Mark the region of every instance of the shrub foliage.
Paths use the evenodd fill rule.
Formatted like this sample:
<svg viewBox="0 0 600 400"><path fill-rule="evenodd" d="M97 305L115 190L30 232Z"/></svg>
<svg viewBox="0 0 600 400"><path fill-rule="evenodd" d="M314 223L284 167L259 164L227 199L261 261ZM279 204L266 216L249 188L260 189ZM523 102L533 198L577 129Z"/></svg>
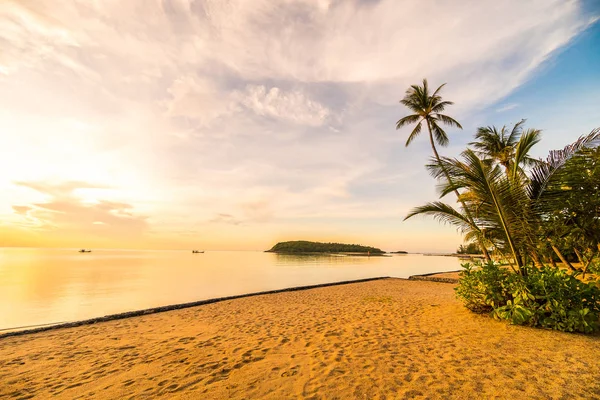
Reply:
<svg viewBox="0 0 600 400"><path fill-rule="evenodd" d="M546 328L569 332L593 333L600 328L600 289L597 282L583 282L574 275L565 270L551 267L536 268L531 266L525 266L526 274L517 274L492 262L474 264L464 263L456 293L468 309L480 313L488 313L497 319L507 320L514 324Z"/></svg>

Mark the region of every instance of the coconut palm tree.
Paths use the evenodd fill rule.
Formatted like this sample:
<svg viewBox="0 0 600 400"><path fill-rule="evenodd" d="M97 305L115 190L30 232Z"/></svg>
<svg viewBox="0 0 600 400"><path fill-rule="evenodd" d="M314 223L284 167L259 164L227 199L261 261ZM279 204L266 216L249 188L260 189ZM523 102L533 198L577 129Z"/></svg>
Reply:
<svg viewBox="0 0 600 400"><path fill-rule="evenodd" d="M446 146L449 142L448 136L442 127L444 125L453 126L462 129L460 123L448 115L442 114L448 106L452 105L453 102L441 99L440 93L445 84L440 85L431 95L430 93L428 83L424 78L422 86L416 85L412 85L407 89L404 98L399 101L413 113L404 117L399 120L396 125L397 130L407 125L416 124L408 138L405 145L409 146L412 141L421 133L423 124L427 126L431 147L438 165L441 165L441 160L436 147L436 142L441 146ZM477 227L467 208L463 203L463 207L465 214L465 218L470 221L470 226L475 229L474 236L478 238L477 240L486 259L490 259L484 240L485 236L484 231L476 231ZM451 183L451 177L444 171L445 178ZM460 201L460 194L456 189L455 194Z"/></svg>
<svg viewBox="0 0 600 400"><path fill-rule="evenodd" d="M472 235L484 230L489 233L485 237L493 240L496 247L504 254L513 257L521 274L525 271L522 267L530 260L538 264L540 259L539 248L540 241L545 241L550 238L540 237L540 229L549 214L563 207L564 199L557 197L556 188L560 189L562 196L570 194L564 191L564 181L561 172L567 161L583 149L600 146L600 129L596 129L588 135L580 137L577 141L561 150L552 151L546 160L537 164L524 179L514 179L513 174L507 174L501 163L493 163L481 158L475 151L468 149L462 153L460 159L442 158L439 165L429 166L434 177L450 176L449 182L440 188L442 197L451 192L462 189L461 200L464 209L470 210L471 217L441 202L430 203L412 210L406 218L421 214L430 215L441 221L455 225L465 233ZM520 163L516 160L512 160L513 168ZM527 154L525 143L521 153ZM555 246L554 251L561 257ZM570 174L579 177L580 173ZM597 246L597 242L589 241ZM528 138L522 142L529 142Z"/></svg>
<svg viewBox="0 0 600 400"><path fill-rule="evenodd" d="M530 157L529 153L533 146L541 140L541 131L537 129L529 129L523 131L524 119L514 125L510 131L505 125L500 130L494 126L479 127L475 135L476 141L468 143L475 148L475 152L485 162L489 163L491 167L500 166L504 169L506 178L512 182L507 182L512 197L519 198L521 202L511 207L511 210L517 210L520 216L530 213L523 199L527 198L525 190L528 180L525 171L525 167L537 165L540 161ZM527 230L529 235L518 242L528 248L523 253L510 251L514 256L525 260L529 255L537 266L541 266L540 256L536 250L536 242L533 238L534 234L530 230L530 224L520 218L519 221L522 226L521 230ZM500 241L505 243L506 232L500 236ZM516 257L516 262L520 266L519 261ZM498 240L498 234L495 239Z"/></svg>
<svg viewBox="0 0 600 400"><path fill-rule="evenodd" d="M411 85L407 91L404 97L400 102L410 110L412 114L404 117L399 120L396 125L396 129L400 129L407 125L416 124L413 129L406 142L407 147L421 133L423 124L427 126L431 146L436 159L439 163L440 158L435 145L436 141L441 146L446 146L449 142L448 136L441 125L453 126L462 129L461 124L451 117L443 114L445 108L453 104L451 101L443 100L439 93L446 84L445 83L440 86L430 95L427 79L423 79L423 86Z"/></svg>
<svg viewBox="0 0 600 400"><path fill-rule="evenodd" d="M524 119L515 124L509 132L505 125L500 130L494 126L479 127L475 135L476 141L469 143L475 150L478 155L493 162L495 162L503 166L507 175L515 178L524 174L523 167L530 166L535 166L539 161L529 156L529 152L533 146L539 142L541 138L541 131L537 129L529 129L523 132L523 125L526 120Z"/></svg>

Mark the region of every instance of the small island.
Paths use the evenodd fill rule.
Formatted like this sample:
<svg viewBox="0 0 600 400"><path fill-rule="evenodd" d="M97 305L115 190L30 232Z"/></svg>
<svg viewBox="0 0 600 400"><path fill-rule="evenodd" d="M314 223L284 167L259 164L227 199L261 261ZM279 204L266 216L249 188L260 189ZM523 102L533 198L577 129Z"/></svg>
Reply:
<svg viewBox="0 0 600 400"><path fill-rule="evenodd" d="M394 252L390 252L390 254L408 254L408 252L406 251L392 251Z"/></svg>
<svg viewBox="0 0 600 400"><path fill-rule="evenodd" d="M270 252L282 254L328 254L343 253L355 255L365 255L378 256L383 255L386 253L380 249L373 247L354 244L328 243L305 241L292 241L280 242L265 252Z"/></svg>

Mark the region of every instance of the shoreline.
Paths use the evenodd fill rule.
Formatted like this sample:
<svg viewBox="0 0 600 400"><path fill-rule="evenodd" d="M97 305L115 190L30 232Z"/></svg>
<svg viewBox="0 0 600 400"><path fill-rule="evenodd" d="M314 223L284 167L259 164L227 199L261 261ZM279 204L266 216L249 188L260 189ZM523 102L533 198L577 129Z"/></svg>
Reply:
<svg viewBox="0 0 600 400"><path fill-rule="evenodd" d="M343 281L279 289L235 295L175 304L130 311L70 322L62 322L33 325L28 327L36 327L32 329L17 330L11 331L20 327L10 328L5 328L11 332L0 333L0 340L10 337L22 336L27 335L54 330L91 325L98 323L125 319L135 317L154 314L211 304L232 300L264 295L308 290L312 289L366 282L389 279L405 279L386 276Z"/></svg>
<svg viewBox="0 0 600 400"><path fill-rule="evenodd" d="M423 281L427 281L443 283L458 284L458 277L453 277L462 271L460 270L453 270L455 271L438 272L422 274L409 276L407 280Z"/></svg>
<svg viewBox="0 0 600 400"><path fill-rule="evenodd" d="M30 335L10 337L0 342L0 398L123 398L150 399L161 397L176 399L390 398L598 398L600 394L599 374L600 336L581 335L515 326L470 312L456 299L453 284L390 278L275 293L268 296L251 296L194 307Z"/></svg>
<svg viewBox="0 0 600 400"><path fill-rule="evenodd" d="M55 322L10 328L0 329L0 340L9 337L21 336L54 330L76 327L111 321L124 319L182 309L249 297L287 292L307 290L324 287L343 285L379 280L392 279L423 281L454 284L458 282L458 279L442 277L436 277L435 275L451 274L460 272L460 269L455 271L437 272L422 274L412 275L406 278L399 278L386 276L360 279L294 287L266 291L254 292L182 303L172 304L112 314L80 320Z"/></svg>

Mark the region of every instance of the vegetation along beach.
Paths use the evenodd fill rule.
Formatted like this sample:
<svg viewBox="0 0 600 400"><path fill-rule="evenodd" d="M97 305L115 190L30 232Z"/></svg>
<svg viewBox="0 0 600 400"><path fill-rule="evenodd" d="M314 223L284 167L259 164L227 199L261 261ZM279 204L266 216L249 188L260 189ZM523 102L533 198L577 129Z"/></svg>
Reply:
<svg viewBox="0 0 600 400"><path fill-rule="evenodd" d="M600 399L600 2L593 0L548 1L532 0L475 1L395 0L139 0L115 1L7 0L0 2L0 238L0 399L541 399Z"/></svg>

